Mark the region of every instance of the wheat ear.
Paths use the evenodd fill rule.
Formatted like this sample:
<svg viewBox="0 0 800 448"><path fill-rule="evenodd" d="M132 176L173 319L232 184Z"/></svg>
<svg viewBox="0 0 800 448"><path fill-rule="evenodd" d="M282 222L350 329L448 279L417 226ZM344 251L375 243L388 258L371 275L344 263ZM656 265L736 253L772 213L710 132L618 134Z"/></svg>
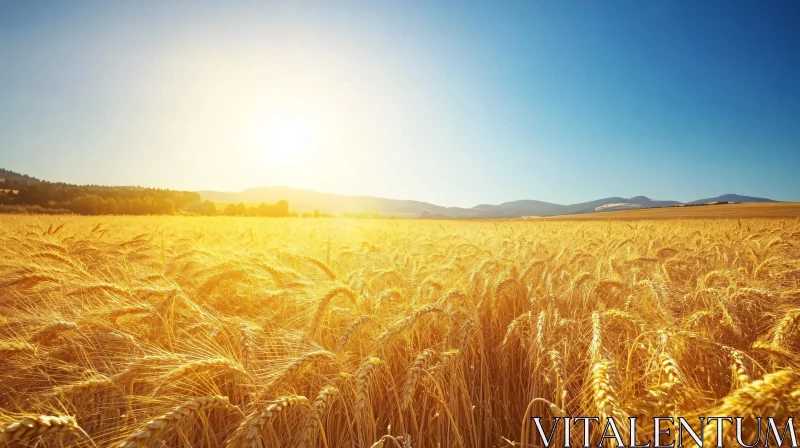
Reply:
<svg viewBox="0 0 800 448"><path fill-rule="evenodd" d="M311 322L308 333L313 335L316 331L333 298L340 294L345 295L351 299L351 301L356 302L356 294L349 288L345 286L337 286L330 290L321 298Z"/></svg>
<svg viewBox="0 0 800 448"><path fill-rule="evenodd" d="M432 350L426 350L416 357L408 373L402 397L401 409L406 409L410 404L413 398L413 395L422 372L436 355L436 353Z"/></svg>
<svg viewBox="0 0 800 448"><path fill-rule="evenodd" d="M322 420L327 410L339 393L338 389L331 386L327 386L322 389L317 396L310 412L306 417L300 431L298 448L307 448L313 446L315 441L318 429L322 424Z"/></svg>
<svg viewBox="0 0 800 448"><path fill-rule="evenodd" d="M40 415L38 416L25 417L19 420L0 427L0 441L4 442L23 441L30 440L42 436L60 433L68 433L79 429L75 418L70 416L56 416Z"/></svg>
<svg viewBox="0 0 800 448"><path fill-rule="evenodd" d="M214 408L227 408L230 404L228 397L222 396L206 396L192 399L174 408L165 414L150 421L144 426L144 428L133 434L125 441L120 444L119 448L136 448L147 444L152 441L161 433L170 426L180 421L186 417L193 415L201 411Z"/></svg>
<svg viewBox="0 0 800 448"><path fill-rule="evenodd" d="M225 447L230 448L240 447L244 448L257 448L259 445L259 438L267 424L272 422L276 418L286 409L295 405L308 403L307 397L302 396L293 395L281 397L268 403L263 411L250 416L245 419L229 440Z"/></svg>
<svg viewBox="0 0 800 448"><path fill-rule="evenodd" d="M369 394L371 382L377 367L380 363L380 359L370 356L362 366L359 373L357 381L357 395L356 402L354 407L356 411L360 411L365 408L369 400Z"/></svg>
<svg viewBox="0 0 800 448"><path fill-rule="evenodd" d="M776 421L785 421L785 418L795 415L800 409L800 375L790 370L783 370L767 375L763 378L734 391L724 398L718 406L703 415L732 416L748 418L767 416L773 417ZM704 431L704 446L716 446L717 422L712 420ZM726 438L730 438L730 433Z"/></svg>
<svg viewBox="0 0 800 448"><path fill-rule="evenodd" d="M36 343L42 343L47 342L55 338L63 332L70 331L79 332L78 326L74 322L62 321L58 321L40 329L29 338L29 342Z"/></svg>
<svg viewBox="0 0 800 448"><path fill-rule="evenodd" d="M35 353L35 348L33 345L23 342L0 342L0 360L5 360L13 356L24 354L31 354Z"/></svg>

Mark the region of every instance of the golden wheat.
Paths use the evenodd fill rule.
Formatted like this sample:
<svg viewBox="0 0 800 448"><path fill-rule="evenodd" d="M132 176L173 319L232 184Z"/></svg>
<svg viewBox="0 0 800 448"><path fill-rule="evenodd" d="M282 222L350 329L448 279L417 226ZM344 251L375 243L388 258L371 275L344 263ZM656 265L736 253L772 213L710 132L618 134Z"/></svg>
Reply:
<svg viewBox="0 0 800 448"><path fill-rule="evenodd" d="M40 415L36 416L25 417L19 420L0 426L0 441L9 443L17 441L24 442L35 438L49 436L47 435L68 433L75 431L79 428L74 417L68 416L56 416Z"/></svg>
<svg viewBox="0 0 800 448"><path fill-rule="evenodd" d="M323 426L322 420L326 412L336 398L339 394L339 390L332 386L326 386L319 392L310 412L306 417L301 427L299 438L298 448L307 448L314 444L319 427Z"/></svg>
<svg viewBox="0 0 800 448"><path fill-rule="evenodd" d="M253 447L450 446L468 447L540 445L529 425L531 416L583 415L613 418L694 415L788 416L797 413L800 336L800 221L779 219L626 221L453 221L151 217L78 217L0 216L0 440L23 446L198 446ZM592 428L590 445L600 443L600 429ZM223 409L187 418L212 407ZM754 441L754 426L743 435Z"/></svg>
<svg viewBox="0 0 800 448"><path fill-rule="evenodd" d="M125 441L120 444L120 448L135 448L145 445L160 435L164 430L187 417L208 409L229 407L230 403L228 397L218 396L206 396L192 399L181 404L165 414L158 417L148 422L145 427L131 435Z"/></svg>

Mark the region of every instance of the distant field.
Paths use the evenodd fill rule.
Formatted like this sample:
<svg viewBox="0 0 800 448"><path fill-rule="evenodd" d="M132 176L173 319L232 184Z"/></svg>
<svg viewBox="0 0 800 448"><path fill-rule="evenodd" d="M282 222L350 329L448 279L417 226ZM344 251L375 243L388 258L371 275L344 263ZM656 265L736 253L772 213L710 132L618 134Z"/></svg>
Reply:
<svg viewBox="0 0 800 448"><path fill-rule="evenodd" d="M693 218L697 219L722 218L789 218L800 217L800 203L748 203L744 204L735 204L681 207L668 207L585 214L565 215L546 217L535 219L560 220L628 220L651 219L688 219Z"/></svg>

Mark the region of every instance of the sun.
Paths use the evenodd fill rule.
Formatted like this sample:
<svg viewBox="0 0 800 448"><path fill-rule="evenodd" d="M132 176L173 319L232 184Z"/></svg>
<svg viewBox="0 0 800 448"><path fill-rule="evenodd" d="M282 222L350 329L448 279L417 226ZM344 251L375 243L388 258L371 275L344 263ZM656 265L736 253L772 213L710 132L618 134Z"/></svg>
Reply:
<svg viewBox="0 0 800 448"><path fill-rule="evenodd" d="M297 114L287 113L271 114L263 118L259 126L259 135L258 150L264 162L273 166L286 168L297 165L313 155L316 145L314 129L310 122Z"/></svg>

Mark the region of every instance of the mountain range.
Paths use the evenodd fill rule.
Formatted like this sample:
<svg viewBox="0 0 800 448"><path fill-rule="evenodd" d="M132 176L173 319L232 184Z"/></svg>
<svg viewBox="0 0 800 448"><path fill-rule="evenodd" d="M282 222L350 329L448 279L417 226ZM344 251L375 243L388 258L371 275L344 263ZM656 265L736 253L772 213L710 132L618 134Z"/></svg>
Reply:
<svg viewBox="0 0 800 448"><path fill-rule="evenodd" d="M470 208L458 207L446 207L421 201L392 199L368 196L348 196L287 187L257 187L238 192L202 191L192 192L171 192L182 194L191 194L194 198L180 196L198 204L197 195L201 200L222 203L273 204L283 200L287 201L292 212L306 213L316 210L336 215L351 214L377 214L402 218L472 219L495 218L513 218L593 213L633 209L707 204L714 202L778 202L771 199L730 194L683 203L669 200L653 200L645 196L638 196L629 198L611 197L575 204L565 205L533 200L521 200L496 204L481 204ZM32 205L18 201L16 194L25 185L40 185L43 181L31 176L0 168L0 195L6 195L11 204ZM141 191L143 196L153 191L169 192L169 190L151 190L141 187L82 186L59 183L53 183L55 189L82 188L81 194L96 195L99 189L105 193L116 191L130 195L132 191ZM40 190L33 195L43 200L52 199L47 196L48 189Z"/></svg>
<svg viewBox="0 0 800 448"><path fill-rule="evenodd" d="M645 196L638 196L629 198L611 197L575 204L565 205L533 200L519 200L495 205L491 204L481 204L470 208L454 207L446 207L420 201L392 199L366 196L348 196L287 187L259 187L236 192L198 191L203 200L230 203L274 203L280 200L288 201L292 211L305 212L316 210L335 214L354 213L378 213L382 215L406 218L478 219L487 218L516 218L532 216L547 216L589 213L630 209L705 204L713 202L778 202L770 199L730 194L683 203L669 200L653 200Z"/></svg>

